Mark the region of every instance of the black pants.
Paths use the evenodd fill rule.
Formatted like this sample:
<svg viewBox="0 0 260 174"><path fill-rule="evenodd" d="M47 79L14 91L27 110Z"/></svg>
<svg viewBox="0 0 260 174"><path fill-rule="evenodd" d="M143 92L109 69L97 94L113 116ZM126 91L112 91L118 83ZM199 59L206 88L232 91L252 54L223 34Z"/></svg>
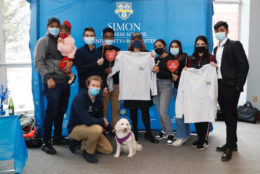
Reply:
<svg viewBox="0 0 260 174"><path fill-rule="evenodd" d="M48 84L44 84L44 94L47 100L47 107L45 111L43 122L44 133L43 136L44 141L46 142L50 141L52 133L52 126L54 123L54 137L57 138L62 137L62 126L64 115L67 109L69 100L70 92L70 86L66 84L56 84L55 88L48 88Z"/></svg>
<svg viewBox="0 0 260 174"><path fill-rule="evenodd" d="M235 86L228 86L224 84L223 83L221 80L219 80L218 85L218 102L225 121L226 127L226 145L231 148L235 146L236 146L237 140L237 132L236 134L237 128L237 118L238 120L237 111L237 107L240 95L240 91L237 90Z"/></svg>
<svg viewBox="0 0 260 174"><path fill-rule="evenodd" d="M149 107L143 107L145 108L141 108L142 116L142 120L144 124L146 130L146 134L151 134L150 123ZM135 139L138 140L138 129L137 125L138 115L137 116L138 112L138 109L134 108L136 109L130 108L130 115L132 123L135 136Z"/></svg>
<svg viewBox="0 0 260 174"><path fill-rule="evenodd" d="M210 124L209 122L198 122L200 123L195 123L195 126L196 130L199 140L199 141L202 145L204 142L208 142L208 136L209 132Z"/></svg>

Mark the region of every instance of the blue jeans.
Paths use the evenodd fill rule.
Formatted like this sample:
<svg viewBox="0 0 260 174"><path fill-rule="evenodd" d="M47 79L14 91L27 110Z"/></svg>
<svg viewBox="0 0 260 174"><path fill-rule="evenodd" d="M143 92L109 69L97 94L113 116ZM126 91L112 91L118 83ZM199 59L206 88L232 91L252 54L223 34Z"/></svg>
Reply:
<svg viewBox="0 0 260 174"><path fill-rule="evenodd" d="M169 114L168 113L169 106L172 96L172 80L170 79L157 79L157 84L158 94L156 97L156 102L157 110L159 114L160 121L163 133L164 131L166 135L167 136L173 134L172 127L172 125Z"/></svg>
<svg viewBox="0 0 260 174"><path fill-rule="evenodd" d="M177 119L177 118L175 119L176 125L176 138L186 139L187 138L190 136L190 128L189 124L185 124L184 121L184 117L181 119ZM177 93L177 89L175 88L173 88L173 95L176 102Z"/></svg>
<svg viewBox="0 0 260 174"><path fill-rule="evenodd" d="M184 117L181 119L177 119L175 120L176 124L176 138L186 139L187 138L190 136L190 126L189 124L185 124L184 121Z"/></svg>
<svg viewBox="0 0 260 174"><path fill-rule="evenodd" d="M66 113L68 105L70 93L70 86L66 84L56 84L55 88L48 88L48 87L47 83L44 83L44 94L47 100L47 107L45 111L43 122L44 133L43 138L45 142L50 141L52 133L52 126L54 123L54 137L57 138L62 137L62 125L65 112Z"/></svg>

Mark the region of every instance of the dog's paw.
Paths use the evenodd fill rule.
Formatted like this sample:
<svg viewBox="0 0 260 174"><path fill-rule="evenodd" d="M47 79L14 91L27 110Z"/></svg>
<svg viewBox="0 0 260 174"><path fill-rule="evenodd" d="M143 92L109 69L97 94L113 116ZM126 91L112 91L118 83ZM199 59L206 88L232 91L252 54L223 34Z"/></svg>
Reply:
<svg viewBox="0 0 260 174"><path fill-rule="evenodd" d="M134 156L134 154L129 154L128 157L130 158Z"/></svg>
<svg viewBox="0 0 260 174"><path fill-rule="evenodd" d="M119 158L119 156L120 155L116 154L115 153L114 158Z"/></svg>

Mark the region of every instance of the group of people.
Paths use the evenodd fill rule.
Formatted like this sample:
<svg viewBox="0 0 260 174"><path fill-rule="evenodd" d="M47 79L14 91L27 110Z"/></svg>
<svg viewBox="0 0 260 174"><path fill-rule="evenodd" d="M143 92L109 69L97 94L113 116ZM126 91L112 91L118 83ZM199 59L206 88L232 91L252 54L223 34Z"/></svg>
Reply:
<svg viewBox="0 0 260 174"><path fill-rule="evenodd" d="M76 66L78 76L79 92L72 102L68 127L69 136L72 140L70 146L71 152L75 153L77 145L82 147L84 157L88 162L97 163L95 155L96 150L105 154L112 154L113 148L103 132L107 131L113 133L115 125L119 118L120 100L124 100L124 106L130 109L130 116L136 141L139 139L137 126L138 108L142 113L142 120L146 129L145 138L154 143L158 143L162 139L166 139L167 145L180 146L190 137L190 127L183 114L176 119L176 134L174 135L168 111L172 95L176 101L179 92L178 87L182 82L181 73L190 69L202 69L206 64L214 67L218 85L218 103L225 118L226 128L226 143L222 146L217 147L217 151L223 152L221 161L229 161L232 156L232 151L237 151L237 107L240 94L243 90L249 67L246 55L242 45L239 41L233 41L228 38L228 24L223 21L217 22L214 27L216 37L219 43L215 48L212 55L209 51L208 39L204 36L198 36L195 41L193 54L189 56L183 51L182 44L179 40L174 40L170 43L168 51L164 40L159 39L154 42L154 48L155 54L147 51L141 33L132 33L128 51L122 51L117 47L113 45L114 35L113 29L107 27L103 31L103 39L104 43L100 48L95 48L95 30L88 27L84 29L83 35L84 45L80 48L76 48L74 39L70 35L71 25L67 20L60 26L60 21L53 17L48 20L46 36L40 38L35 47L35 68L41 74L43 83L43 92L47 100L47 105L43 120L43 145L40 149L49 154L57 154L52 145L65 144L66 140L62 135L62 126L63 118L68 106L70 91L70 86L74 81L76 77L71 71L72 65ZM211 119L204 115L204 121L194 121L198 139L191 145L200 150L208 147L208 137ZM159 115L162 131L154 137L151 131L149 109L153 104L154 97ZM178 69L172 73L166 65L169 60L176 60L180 63ZM111 123L106 119L109 100L111 101L112 110ZM107 58L107 50L118 56L113 60ZM52 125L54 125L53 138L51 142ZM206 104L199 109L208 108Z"/></svg>

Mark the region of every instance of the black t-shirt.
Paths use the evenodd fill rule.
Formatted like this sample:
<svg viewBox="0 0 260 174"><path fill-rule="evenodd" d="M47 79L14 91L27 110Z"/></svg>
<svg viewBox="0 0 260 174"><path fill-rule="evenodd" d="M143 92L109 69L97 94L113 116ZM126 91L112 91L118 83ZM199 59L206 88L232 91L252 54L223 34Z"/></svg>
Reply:
<svg viewBox="0 0 260 174"><path fill-rule="evenodd" d="M105 70L106 68L113 67L115 61L109 62L111 61L108 61L105 55L105 53L107 50L111 50L120 51L120 49L119 48L112 45L113 46L108 47L104 47L104 49L103 51L103 46L99 47L98 49L102 54L104 58L104 60L103 69ZM119 73L117 73L112 77L113 79L113 83L115 84L119 84ZM106 80L108 75L108 73L107 75L104 71L105 77Z"/></svg>
<svg viewBox="0 0 260 174"><path fill-rule="evenodd" d="M156 65L159 60L158 67L159 65L159 72L157 74L157 78L160 79L172 79L172 72L168 70L167 66L167 62L170 60L174 60L174 57L169 54L167 56L163 58L158 57L155 59L155 63Z"/></svg>

